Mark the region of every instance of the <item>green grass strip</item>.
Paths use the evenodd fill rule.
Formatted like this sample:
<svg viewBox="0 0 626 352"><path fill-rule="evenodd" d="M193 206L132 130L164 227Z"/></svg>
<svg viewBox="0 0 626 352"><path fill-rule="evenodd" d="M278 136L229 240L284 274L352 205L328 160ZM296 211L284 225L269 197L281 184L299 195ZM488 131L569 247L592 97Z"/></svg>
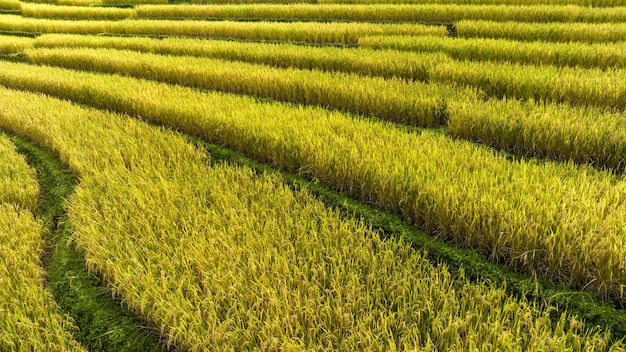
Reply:
<svg viewBox="0 0 626 352"><path fill-rule="evenodd" d="M567 289L562 285L556 285L550 281L537 279L519 272L507 266L493 263L476 250L459 248L440 239L427 234L394 214L363 203L318 182L313 182L297 175L252 159L243 154L224 147L209 143L197 137L186 135L189 140L198 147L203 148L211 155L211 162L216 163L222 162L248 167L259 173L275 173L280 175L286 184L295 189L306 188L327 206L339 209L346 217L356 217L362 219L366 224L382 231L385 236L399 238L408 241L414 248L426 252L430 260L440 263L446 263L450 268L450 272L463 271L466 277L476 280L487 280L496 285L504 284L508 293L517 297L524 297L552 304L559 308L552 315L556 320L565 311L578 315L580 319L591 326L597 325L610 330L613 342L626 337L626 311L607 303L601 302L591 294Z"/></svg>
<svg viewBox="0 0 626 352"><path fill-rule="evenodd" d="M48 275L48 285L61 309L72 317L80 330L75 335L76 340L92 351L167 351L159 342L159 337L132 313L122 306L120 301L113 299L101 279L88 272L82 255L71 246L67 244L70 230L65 218L64 200L70 196L78 182L52 151L41 147L21 136L8 134L20 153L24 155L31 166L37 170L37 178L41 188L38 203L38 215L49 225L44 237L49 246L43 259Z"/></svg>

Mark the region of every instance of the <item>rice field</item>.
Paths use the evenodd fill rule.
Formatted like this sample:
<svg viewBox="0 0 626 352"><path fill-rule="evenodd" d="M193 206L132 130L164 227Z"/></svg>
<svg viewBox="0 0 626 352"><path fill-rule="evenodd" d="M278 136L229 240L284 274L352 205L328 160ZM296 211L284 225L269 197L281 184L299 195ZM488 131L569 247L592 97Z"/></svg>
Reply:
<svg viewBox="0 0 626 352"><path fill-rule="evenodd" d="M460 39L447 37L425 36L375 36L359 38L359 47L381 50L389 49L396 51L423 53L444 53L457 60L501 62L564 67L596 68L601 69L622 68L626 63L625 43L586 44L573 42L569 43L525 42L503 39L473 38Z"/></svg>
<svg viewBox="0 0 626 352"><path fill-rule="evenodd" d="M2 286L0 293L0 311L3 318L0 322L0 348L7 351L14 350L43 350L86 351L72 338L72 333L76 328L71 321L62 315L51 294L44 284L45 273L38 263L43 251L43 224L33 216L36 206L39 193L39 186L35 177L35 170L29 167L24 157L16 152L16 148L6 136L0 135L0 198L0 282ZM6 106L0 109L4 113Z"/></svg>
<svg viewBox="0 0 626 352"><path fill-rule="evenodd" d="M0 350L149 350L196 351L217 350L356 350L615 351L626 350L626 184L622 175L626 169L626 5L614 0L323 1L228 1L177 3L158 1L63 0L48 2L0 1L0 131L44 152L35 158L0 132L0 284L10 289L0 292ZM71 260L97 278L96 289L117 309L103 312L76 297L52 295L50 287L61 287L49 263L65 245L72 249ZM52 161L77 179L58 201L54 224L42 205L63 181L60 174L49 180L40 175ZM133 326L114 322L121 314L133 317L153 342L131 339ZM396 221L436 247L380 224L380 217ZM341 205L350 203L377 210L356 214ZM338 202L317 194L320 186ZM70 278L62 287L83 286ZM85 310L70 309L73 300ZM64 246L49 243L60 237Z"/></svg>

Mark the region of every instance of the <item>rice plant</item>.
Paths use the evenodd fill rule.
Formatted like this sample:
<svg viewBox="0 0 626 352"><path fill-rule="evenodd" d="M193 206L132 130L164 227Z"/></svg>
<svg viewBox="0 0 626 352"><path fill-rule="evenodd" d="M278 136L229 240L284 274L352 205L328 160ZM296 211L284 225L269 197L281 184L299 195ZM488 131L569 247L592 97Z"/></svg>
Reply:
<svg viewBox="0 0 626 352"><path fill-rule="evenodd" d="M0 186L0 203L10 203L29 210L34 211L36 207L37 198L39 191L39 187L35 178L35 170L30 168L22 156L18 154L15 148L7 138L0 134L0 154L2 157L0 160Z"/></svg>
<svg viewBox="0 0 626 352"><path fill-rule="evenodd" d="M389 51L390 49L411 52L442 52L451 57L460 60L503 62L538 65L545 65L604 69L614 67L623 69L626 65L626 46L622 43L609 43L597 44L575 43L523 42L505 39L469 38L450 38L430 36L375 36L359 38L359 47Z"/></svg>
<svg viewBox="0 0 626 352"><path fill-rule="evenodd" d="M464 20L483 20L503 22L509 21L528 22L589 22L600 23L607 22L620 23L626 21L626 8L596 8L577 6L534 5L526 6L438 4L408 5L388 4L349 5L337 4L255 4L249 5L237 4L235 5L180 5L136 6L137 17L161 19L166 18L206 19L269 20L296 21L300 20L349 21L375 21L448 23Z"/></svg>
<svg viewBox="0 0 626 352"><path fill-rule="evenodd" d="M169 345L192 351L228 348L334 350L443 349L520 350L547 349L600 350L623 348L620 342L610 346L608 333L587 327L574 317L564 314L553 322L550 318L551 306L508 296L503 287L493 287L484 282L472 283L461 273L453 274L443 265L434 265L403 241L385 240L362 223L349 218L342 219L336 210L327 209L305 190L295 191L281 184L276 177L226 165L208 166L207 155L174 133L122 116L88 109L43 96L0 89L1 101L13 101L18 108L4 109L0 114L2 127L17 131L55 150L82 179L67 206L73 241L84 253L90 269L102 273L116 295L167 334Z"/></svg>
<svg viewBox="0 0 626 352"><path fill-rule="evenodd" d="M486 62L467 62L449 61L433 66L428 79L435 82L461 87L474 87L483 91L486 95L499 98L508 97L548 102L566 103L570 105L583 107L594 106L610 111L618 112L626 110L626 71L619 69L586 69L563 67L526 65Z"/></svg>
<svg viewBox="0 0 626 352"><path fill-rule="evenodd" d="M257 3L262 4L270 3L287 4L303 3L324 4L377 4L381 5L396 4L406 4L421 5L425 4L470 5L498 5L521 6L544 5L570 5L590 7L617 7L626 5L625 0L191 0L195 4L253 4Z"/></svg>
<svg viewBox="0 0 626 352"><path fill-rule="evenodd" d="M13 11L19 11L21 6L21 5L20 1L16 0L0 0L0 10Z"/></svg>
<svg viewBox="0 0 626 352"><path fill-rule="evenodd" d="M23 3L21 6L21 14L26 17L64 19L82 19L105 20L118 20L135 17L135 10L128 8L98 7L78 6L64 6L45 4L37 4Z"/></svg>
<svg viewBox="0 0 626 352"><path fill-rule="evenodd" d="M32 214L27 210L8 203L2 203L0 207L0 281L2 285L0 292L0 349L8 351L86 351L72 338L73 324L62 315L51 294L43 285L45 275L39 264L39 259L43 246L41 237L42 225L34 219Z"/></svg>
<svg viewBox="0 0 626 352"><path fill-rule="evenodd" d="M13 32L24 32L37 34L50 33L81 34L102 34L156 36L184 36L216 38L232 38L248 40L271 41L287 41L324 44L356 44L359 37L370 35L419 35L423 34L438 35L446 35L446 28L439 26L428 26L417 24L392 24L297 22L289 23L253 22L221 21L217 22L195 21L185 21L124 20L120 21L58 20L27 18L13 15L2 15L0 19L0 31Z"/></svg>
<svg viewBox="0 0 626 352"><path fill-rule="evenodd" d="M0 35L0 54L7 55L20 53L33 46L34 42L32 38L19 37L9 36L4 36Z"/></svg>
<svg viewBox="0 0 626 352"><path fill-rule="evenodd" d="M192 56L253 63L285 68L314 69L326 71L333 71L389 78L394 77L410 80L424 81L428 79L428 72L431 66L447 60L446 54L421 55L387 50L371 50L351 48L315 47L283 43L257 43L234 41L181 38L164 38L112 37L73 35L53 35L38 36L34 43L30 41L31 45L40 48L104 48L174 56Z"/></svg>
<svg viewBox="0 0 626 352"><path fill-rule="evenodd" d="M623 238L626 184L612 175L584 166L560 163L512 160L487 148L432 132L409 133L382 122L375 122L317 108L307 108L258 102L254 99L217 93L203 93L191 89L124 77L93 74L53 68L9 63L0 66L0 83L11 87L35 91L114 111L129 113L150 121L165 124L241 151L260 160L268 161L330 185L362 200L396 212L421 224L425 230L438 234L462 245L475 247L488 254L491 258L573 287L595 292L603 298L623 300L623 287L626 281L623 257L625 242Z"/></svg>
<svg viewBox="0 0 626 352"><path fill-rule="evenodd" d="M437 126L445 123L446 100L454 98L456 94L446 87L432 84L408 83L400 79L383 79L375 77L364 77L352 74L332 73L305 70L272 68L251 64L200 58L176 57L111 50L93 49L38 49L26 51L26 55L32 63L51 65L84 70L93 70L111 73L116 73L198 88L210 89L269 98L289 102L323 106L417 126Z"/></svg>
<svg viewBox="0 0 626 352"><path fill-rule="evenodd" d="M43 248L43 225L31 214L36 209L39 186L35 178L35 170L29 167L23 156L19 155L9 139L0 134L0 283L3 287L0 291L0 349L4 351L85 351L73 338L71 333L75 328L70 320L62 315L51 294L43 285L45 275L39 263ZM3 99L0 105L0 117L4 113L10 103Z"/></svg>
<svg viewBox="0 0 626 352"><path fill-rule="evenodd" d="M605 112L591 108L517 101L502 102L492 99L485 101L475 94L462 93L463 98L449 89L431 84L418 86L418 91L407 95L403 103L396 99L398 105L380 104L393 89L389 81L369 80L352 76L329 75L291 70L274 70L251 65L230 64L214 61L163 58L158 56L130 55L121 52L75 51L65 49L46 54L34 53L35 62L39 62L87 70L103 70L174 83L255 95L290 101L342 108L350 111L371 114L393 121L425 126L447 123L454 135L517 153L560 160L591 164L600 168L609 168L620 172L624 166L625 150L622 141L622 114ZM174 52L179 55L187 54L213 56L269 63L287 58L284 62L287 66L310 67L351 71L353 60L367 65L355 67L356 72L372 73L367 67L379 64L378 72L385 71L385 62L361 60L346 54L363 52L352 49L320 48L305 58L306 50L298 46L267 44L216 42L174 39L168 40L63 36L48 36L37 40L37 46L56 47L107 47L128 48L145 52ZM339 91L342 83L355 87L361 82L369 82L366 86L373 90L362 99L364 89ZM419 94L438 98L421 100L422 112L407 113ZM402 83L397 89L396 98L413 89ZM416 78L400 73L390 64L389 70L404 78ZM492 68L486 70L478 68L465 72L498 72ZM390 109L404 104L406 112ZM498 95L511 93L495 92L481 85L485 90ZM429 66L441 64L435 56ZM427 66L419 71L428 74L431 67ZM408 119L411 115L423 117L419 119ZM353 105L345 105L341 101L349 101ZM39 60L37 55L50 56ZM246 86L246 82L254 82L253 86ZM387 87L378 86L386 81ZM537 75L531 75L531 79L538 79ZM306 84L313 80L317 85ZM344 97L340 102L333 98ZM428 117L438 116L436 121ZM364 105L356 105L360 100Z"/></svg>
<svg viewBox="0 0 626 352"><path fill-rule="evenodd" d="M511 22L476 21L460 21L455 23L456 35L463 38L483 38L504 39L524 41L565 42L599 43L622 42L626 37L626 23L605 23L601 24L579 23L533 23Z"/></svg>
<svg viewBox="0 0 626 352"><path fill-rule="evenodd" d="M492 97L512 97L542 101L565 103L575 106L594 106L611 111L623 111L626 107L626 72L616 69L603 71L598 69L562 68L548 66L516 65L486 62L461 62L453 60L442 60L428 55L424 55L423 74L431 84L406 83L394 79L384 80L372 78L286 69L271 69L243 63L223 62L209 59L189 58L93 49L61 49L33 49L25 52L27 58L34 63L70 68L123 74L193 87L211 89L272 98L284 101L326 106L348 111L421 126L431 126L441 124L445 117L445 101L451 94L440 84L463 88L468 87L478 89ZM430 102L434 99L441 103L420 104L419 101Z"/></svg>
<svg viewBox="0 0 626 352"><path fill-rule="evenodd" d="M544 157L557 160L591 164L599 168L606 168L622 173L626 167L626 113L609 113L592 108L573 108L558 104L549 104L511 99L498 100L492 99L485 101L460 98L448 103L449 128L452 135L482 143L497 148L534 157Z"/></svg>

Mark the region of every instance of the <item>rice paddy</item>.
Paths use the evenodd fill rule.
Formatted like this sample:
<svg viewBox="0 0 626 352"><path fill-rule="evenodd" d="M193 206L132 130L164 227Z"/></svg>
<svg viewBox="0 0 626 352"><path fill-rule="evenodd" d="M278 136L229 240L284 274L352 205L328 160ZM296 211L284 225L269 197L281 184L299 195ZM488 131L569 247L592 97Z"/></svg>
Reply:
<svg viewBox="0 0 626 352"><path fill-rule="evenodd" d="M63 241L78 252L71 259L85 267L117 310L99 311L76 299L75 304L93 312L73 310L71 295L58 305L49 287L61 287L47 263L61 247L49 245L48 224L40 205L52 184L36 177L41 168L8 138L0 137L0 281L5 289L0 295L0 349L5 350L342 350L624 351L626 287L626 185L622 175L626 167L625 4L608 1L398 1L330 1L289 4L275 2L168 4L161 2L64 1L40 3L0 0L0 129L50 153L42 159L61 163L78 181L60 203L55 227L64 227ZM375 214L345 212L340 202L371 206L424 237L446 244L432 247L379 225ZM113 323L118 315L134 317L154 342L130 338L137 325ZM221 161L220 149L244 156L264 167L252 168L244 161ZM315 184L326 188L339 202L317 196ZM296 185L279 176L284 173L304 180ZM462 258L475 258L465 274Z"/></svg>

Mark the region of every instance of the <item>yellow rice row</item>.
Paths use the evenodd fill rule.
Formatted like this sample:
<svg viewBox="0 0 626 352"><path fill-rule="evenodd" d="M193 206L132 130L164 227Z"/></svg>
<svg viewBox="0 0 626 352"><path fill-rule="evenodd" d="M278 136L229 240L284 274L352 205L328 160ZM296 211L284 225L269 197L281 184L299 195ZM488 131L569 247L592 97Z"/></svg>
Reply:
<svg viewBox="0 0 626 352"><path fill-rule="evenodd" d="M523 351L528 349L623 350L622 344L608 345L608 334L590 330L573 317L563 315L553 323L550 319L550 308L507 296L503 289L481 283L471 284L461 274L453 275L443 265L433 266L405 242L379 239L379 235L355 220L343 219L304 191L295 192L281 184L276 177L252 174L249 170L227 166L208 167L208 156L177 135L127 117L91 110L47 97L0 88L0 100L15 103L0 111L0 126L23 134L56 151L82 179L69 203L68 212L73 239L85 255L89 268L102 273L115 293L132 308L159 326L171 345L191 351L234 348L249 349L381 350L398 349L466 349ZM166 97L146 84L146 89L132 91L92 75L88 82L105 85L108 92L137 92L157 102ZM228 105L231 98L221 95L205 96L207 104L222 101ZM245 113L263 107L259 106L242 107ZM93 90L81 90L88 95L101 94Z"/></svg>

